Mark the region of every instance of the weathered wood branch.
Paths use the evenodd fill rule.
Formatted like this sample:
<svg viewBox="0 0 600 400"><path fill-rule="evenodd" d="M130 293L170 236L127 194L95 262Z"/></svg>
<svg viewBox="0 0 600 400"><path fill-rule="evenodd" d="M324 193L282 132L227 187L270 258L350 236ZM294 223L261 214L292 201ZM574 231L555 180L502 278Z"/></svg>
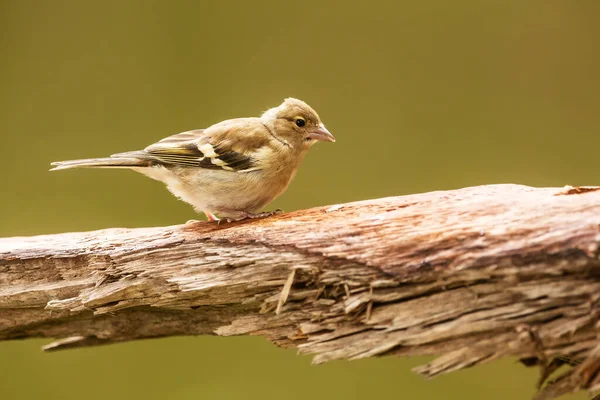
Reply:
<svg viewBox="0 0 600 400"><path fill-rule="evenodd" d="M600 347L598 322L600 291L600 192L593 188L535 188L513 185L493 185L359 202L277 215L266 219L227 224L201 223L155 228L124 229L0 239L0 340L40 337L65 338L46 347L50 350L175 335L264 335L281 346L297 346L302 353L315 354L315 362L385 355L441 355L417 371L430 376L513 355L530 364L542 365L544 374L552 371L561 356L584 361L539 392L542 399L583 388L599 389Z"/></svg>

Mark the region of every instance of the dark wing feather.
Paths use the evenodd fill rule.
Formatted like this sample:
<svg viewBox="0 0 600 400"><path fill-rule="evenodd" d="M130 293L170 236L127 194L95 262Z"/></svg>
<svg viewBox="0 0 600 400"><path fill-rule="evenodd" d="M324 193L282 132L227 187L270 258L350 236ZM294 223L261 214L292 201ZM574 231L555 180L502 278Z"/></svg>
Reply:
<svg viewBox="0 0 600 400"><path fill-rule="evenodd" d="M227 149L221 145L213 146L214 152L218 155L218 159L224 162L226 166L235 171L247 170L253 168L255 164L252 157ZM207 168L217 169L222 167L213 163L214 158L205 157L201 162L200 166Z"/></svg>
<svg viewBox="0 0 600 400"><path fill-rule="evenodd" d="M251 170L255 167L255 163L252 157L232 150L223 143L212 143L217 141L209 135L205 134L205 130L195 130L174 135L166 138L154 144L147 147L144 152L153 158L158 163L171 166L190 167L197 167L209 169L221 169L231 171L246 171Z"/></svg>

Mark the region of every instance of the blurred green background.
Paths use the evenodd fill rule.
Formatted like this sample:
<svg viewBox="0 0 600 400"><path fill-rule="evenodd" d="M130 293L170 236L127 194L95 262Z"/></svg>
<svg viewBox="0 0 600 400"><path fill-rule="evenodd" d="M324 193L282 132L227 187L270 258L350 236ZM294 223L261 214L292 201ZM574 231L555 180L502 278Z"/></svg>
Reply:
<svg viewBox="0 0 600 400"><path fill-rule="evenodd" d="M600 2L595 0L533 1L514 0L346 2L322 1L162 1L0 0L0 147L2 151L0 236L29 235L122 226L131 227L177 224L195 217L190 207L175 200L160 184L129 171L84 170L47 173L50 161L106 155L141 148L165 136L238 116L254 116L291 95L305 100L317 110L338 141L334 144L321 144L311 151L293 184L271 207L290 210L355 200L490 183L518 183L537 186L598 184L598 151L600 144ZM0 343L0 399L336 399L392 398L415 399L531 399L538 372L508 359L426 381L409 370L427 359L385 358L311 366L309 357L297 357L294 350L280 350L259 337L220 338L198 337L156 340L50 354L38 351L45 340ZM585 399L584 393L564 398Z"/></svg>

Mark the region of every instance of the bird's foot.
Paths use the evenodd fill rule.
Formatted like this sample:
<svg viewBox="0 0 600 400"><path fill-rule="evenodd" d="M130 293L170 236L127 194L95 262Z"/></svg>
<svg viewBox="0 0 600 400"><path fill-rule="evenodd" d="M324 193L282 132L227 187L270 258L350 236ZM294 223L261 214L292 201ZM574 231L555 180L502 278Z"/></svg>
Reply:
<svg viewBox="0 0 600 400"><path fill-rule="evenodd" d="M265 218L282 212L282 209L275 209L277 210L258 213L252 213L241 211L232 212L226 214L233 214L236 216L221 219L218 223L224 221L228 223L235 222L247 219L252 219Z"/></svg>
<svg viewBox="0 0 600 400"><path fill-rule="evenodd" d="M255 214L247 213L247 218L255 219L256 218L263 218L271 216L282 212L282 210L280 209L275 209L277 210L263 212Z"/></svg>

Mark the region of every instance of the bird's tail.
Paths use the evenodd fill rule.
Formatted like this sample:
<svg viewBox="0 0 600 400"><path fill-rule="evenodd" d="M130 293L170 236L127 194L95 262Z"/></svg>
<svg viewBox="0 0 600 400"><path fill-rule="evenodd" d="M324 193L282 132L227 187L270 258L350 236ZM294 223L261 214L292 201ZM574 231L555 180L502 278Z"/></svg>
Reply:
<svg viewBox="0 0 600 400"><path fill-rule="evenodd" d="M135 151L131 152L115 154L105 158L97 158L73 160L54 162L50 164L54 167L49 171L77 168L124 168L149 167L155 164L155 162L149 154L143 151Z"/></svg>

